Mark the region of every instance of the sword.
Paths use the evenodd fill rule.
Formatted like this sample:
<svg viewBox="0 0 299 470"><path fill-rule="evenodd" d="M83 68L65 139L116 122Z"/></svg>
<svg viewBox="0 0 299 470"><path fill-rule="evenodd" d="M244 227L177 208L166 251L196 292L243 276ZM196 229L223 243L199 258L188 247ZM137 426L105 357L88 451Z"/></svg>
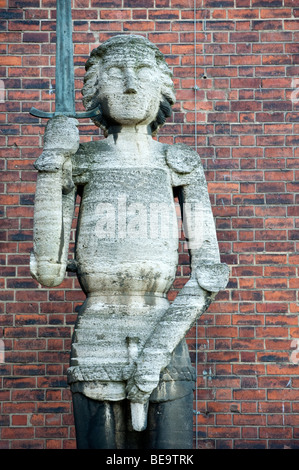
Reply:
<svg viewBox="0 0 299 470"><path fill-rule="evenodd" d="M74 72L73 48L72 35L72 25L71 0L56 0L56 11L57 15L56 24L56 63L55 78L56 82L55 91L55 113L44 112L33 107L29 111L31 115L42 118L50 118L62 115L75 118L89 118L100 114L100 110L95 108L86 112L76 113L75 108Z"/></svg>

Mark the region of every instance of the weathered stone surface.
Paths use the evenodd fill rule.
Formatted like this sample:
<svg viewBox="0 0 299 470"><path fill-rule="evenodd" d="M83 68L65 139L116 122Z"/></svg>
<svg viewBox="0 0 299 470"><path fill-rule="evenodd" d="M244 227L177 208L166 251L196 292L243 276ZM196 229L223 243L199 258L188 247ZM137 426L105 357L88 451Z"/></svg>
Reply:
<svg viewBox="0 0 299 470"><path fill-rule="evenodd" d="M103 401L131 400L133 425L139 432L146 427L146 411L150 397L157 401L166 399L162 389L167 389L172 400L182 395L182 388L178 386L177 393L163 383L190 382L194 378L188 363L177 368L167 369L173 357L173 353L197 318L205 311L219 290L225 288L228 278L228 268L220 262L217 238L204 174L198 154L188 147L181 145L169 146L153 140L152 135L164 122L175 99L170 72L160 51L142 37L123 36L112 38L93 52L87 64L83 95L86 109L100 106L101 116L94 119L95 124L104 129L106 140L79 144L77 121L61 116L50 121L46 130L44 151L35 164L39 172L36 194L34 229L34 248L31 260L32 275L44 286L55 286L62 282L66 269L75 270L87 298L79 313L74 334L68 380L74 393L79 392L94 400ZM190 248L192 274L190 279L170 306L166 295L175 278L178 260L178 233L173 188L180 188L182 193L184 225ZM76 190L82 195L77 231L75 261L68 262L68 247Z"/></svg>

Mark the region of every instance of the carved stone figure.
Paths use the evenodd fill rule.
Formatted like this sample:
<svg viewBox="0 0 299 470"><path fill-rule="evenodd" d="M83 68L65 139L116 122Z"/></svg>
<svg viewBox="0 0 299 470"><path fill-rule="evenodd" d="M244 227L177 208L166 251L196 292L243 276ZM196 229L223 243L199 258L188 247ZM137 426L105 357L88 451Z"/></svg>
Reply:
<svg viewBox="0 0 299 470"><path fill-rule="evenodd" d="M203 169L198 154L186 145L168 145L157 142L153 136L169 116L175 99L170 71L159 49L141 36L124 35L113 37L94 50L87 62L83 91L83 102L87 110L97 107L102 111L93 121L104 130L105 139L79 145L78 121L61 115L49 120L45 131L43 152L34 165L38 171L34 220L34 247L31 257L31 275L44 286L57 286L63 281L66 270L76 271L86 299L79 313L73 337L68 381L72 390L78 448L192 448L192 406L195 374L191 364L184 336L197 318L206 310L219 290L225 288L228 280L228 268L220 260L215 228ZM174 198L178 194L191 257L191 277L171 305L167 299L167 294L175 278L178 264L178 230ZM82 195L77 225L75 259L68 260L68 248L76 193Z"/></svg>

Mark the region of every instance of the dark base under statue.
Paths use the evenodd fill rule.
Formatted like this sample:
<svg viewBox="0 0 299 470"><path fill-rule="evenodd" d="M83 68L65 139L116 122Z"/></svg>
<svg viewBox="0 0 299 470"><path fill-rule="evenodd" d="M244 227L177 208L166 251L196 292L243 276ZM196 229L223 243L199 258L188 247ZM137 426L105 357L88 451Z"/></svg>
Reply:
<svg viewBox="0 0 299 470"><path fill-rule="evenodd" d="M187 449L192 448L193 426L193 393L179 399L158 403L150 403L148 414L148 425L145 431L140 432L132 430L130 415L130 403L126 400L115 402L101 402L90 399L79 393L73 393L73 402L77 445L77 449Z"/></svg>
<svg viewBox="0 0 299 470"><path fill-rule="evenodd" d="M191 449L193 437L193 394L195 382L195 371L191 364L187 346L184 339L177 347L173 353L171 363L162 371L159 384L150 397L147 426L146 430L140 432L132 430L130 404L128 400L116 401L99 401L91 399L78 392L73 393L73 407L76 431L77 449Z"/></svg>

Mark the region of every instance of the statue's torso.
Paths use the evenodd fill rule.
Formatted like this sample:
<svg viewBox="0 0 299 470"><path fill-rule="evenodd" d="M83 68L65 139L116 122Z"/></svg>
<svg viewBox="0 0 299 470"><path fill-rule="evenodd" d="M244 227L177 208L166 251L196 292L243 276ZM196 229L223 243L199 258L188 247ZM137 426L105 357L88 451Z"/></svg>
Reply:
<svg viewBox="0 0 299 470"><path fill-rule="evenodd" d="M77 231L76 256L80 281L88 293L97 293L103 295L123 294L128 295L165 295L173 282L176 272L178 252L178 232L170 173L158 144L153 140L151 148L140 149L140 154L132 154L134 147L126 152L114 151L106 143L94 147L94 152L90 157L88 168L84 173L84 184ZM78 166L75 171L79 172Z"/></svg>

